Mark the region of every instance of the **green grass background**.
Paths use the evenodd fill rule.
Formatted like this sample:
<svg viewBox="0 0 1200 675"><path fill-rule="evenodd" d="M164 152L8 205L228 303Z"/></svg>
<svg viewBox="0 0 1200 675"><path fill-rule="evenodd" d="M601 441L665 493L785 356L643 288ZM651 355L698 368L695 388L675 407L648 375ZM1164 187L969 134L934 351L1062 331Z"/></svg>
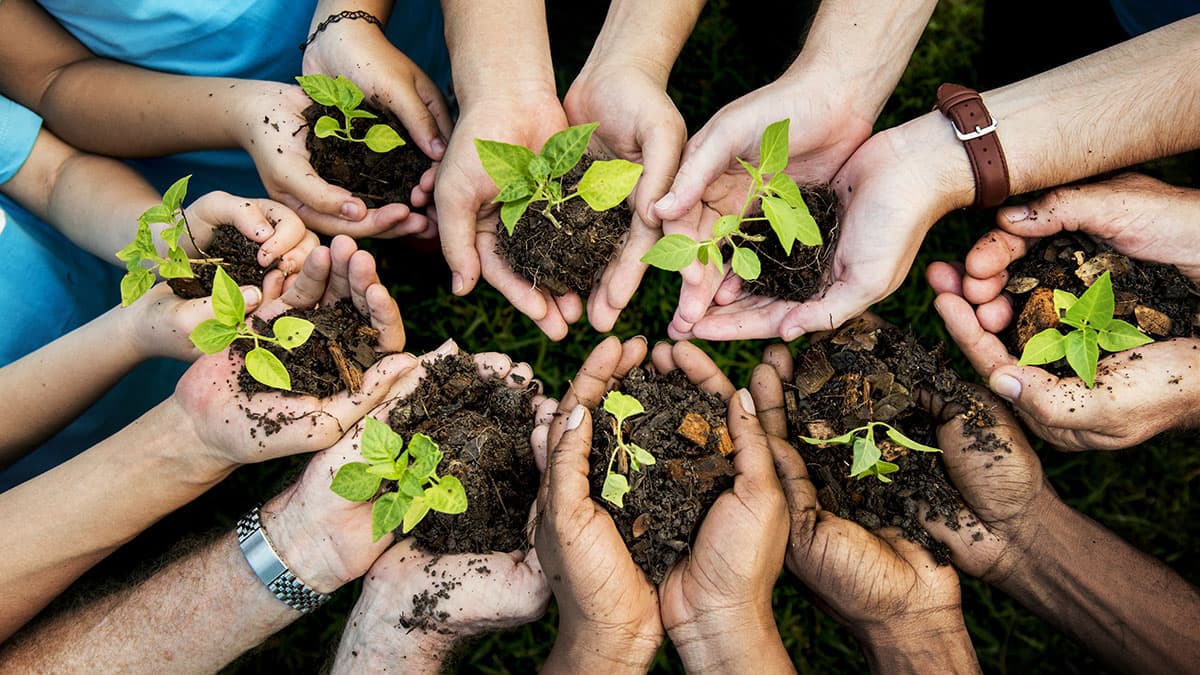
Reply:
<svg viewBox="0 0 1200 675"><path fill-rule="evenodd" d="M1120 453L1063 454L1039 447L1048 476L1061 495L1072 505L1195 582L1200 523L1191 496L1200 467L1190 436L1178 435ZM502 351L531 364L550 392L559 393L601 336L581 322L561 343L552 343L485 283L464 299L447 293L449 274L436 255L412 252L404 243L374 242L382 271L402 306L413 352L430 350L452 335L466 351ZM797 49L808 11L805 2L712 0L705 10L673 73L670 92L694 132L723 104L777 77ZM1050 673L1093 673L1104 670L1085 650L995 590L963 577L963 612L985 672ZM877 128L888 127L929 111L936 85L947 80L976 86L983 29L982 0L944 0L940 5ZM181 537L227 527L253 502L270 496L304 465L303 457L241 470L196 503L169 518L103 565L91 579L112 579ZM786 573L777 585L774 602L781 635L800 673L865 671L866 665L852 636L808 602L803 588ZM961 259L974 240L988 228L991 214L962 212L950 215L928 236L905 285L874 309L889 320L910 327L930 345L947 337L931 306L932 294L921 277L928 261ZM343 590L324 609L295 623L228 668L235 673L316 671L331 653L357 592L357 585ZM525 673L538 669L556 636L553 606L545 619L528 626L488 636L466 647L457 668L460 672ZM607 3L575 0L567 11L552 3L549 12L557 73L563 93L582 63L602 21ZM613 332L623 338L642 333L652 340L663 338L677 298L678 277L652 269ZM702 344L735 383L745 384L766 342ZM1181 184L1194 185L1195 157L1156 163L1149 171ZM654 662L653 673L681 672L679 661L667 646ZM965 375L974 376L956 348L949 348L956 367ZM400 633L379 639L408 639Z"/></svg>

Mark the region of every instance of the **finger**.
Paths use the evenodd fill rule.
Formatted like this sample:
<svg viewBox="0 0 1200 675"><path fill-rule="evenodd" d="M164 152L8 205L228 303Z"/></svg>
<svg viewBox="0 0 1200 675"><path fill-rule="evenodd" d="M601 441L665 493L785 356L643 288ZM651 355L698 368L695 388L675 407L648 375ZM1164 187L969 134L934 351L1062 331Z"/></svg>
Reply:
<svg viewBox="0 0 1200 675"><path fill-rule="evenodd" d="M344 235L337 235L332 240L329 246L331 260L330 275L322 298L320 302L323 305L331 305L343 298L351 298L350 267L350 260L358 250L356 242L351 237Z"/></svg>
<svg viewBox="0 0 1200 675"><path fill-rule="evenodd" d="M479 377L484 380L497 379L502 380L506 378L514 367L514 363L509 355L498 352L484 352L474 355L474 359Z"/></svg>
<svg viewBox="0 0 1200 675"><path fill-rule="evenodd" d="M791 310L781 323L781 337L786 341L793 341L803 334L826 330L832 330L858 315L882 295L864 283L854 284L839 280L832 284L821 299L802 303Z"/></svg>
<svg viewBox="0 0 1200 675"><path fill-rule="evenodd" d="M614 380L623 379L632 369L645 361L648 349L647 339L643 336L638 335L622 343L622 351L613 376Z"/></svg>
<svg viewBox="0 0 1200 675"><path fill-rule="evenodd" d="M713 303L715 295L726 277L713 265L701 265L697 262L693 262L683 272L695 271L694 275L683 274L680 291L679 301L676 312L676 317L685 328L690 328L703 319Z"/></svg>
<svg viewBox="0 0 1200 675"><path fill-rule="evenodd" d="M730 140L736 138L736 134L723 132L723 116L719 113L686 144L680 165L668 192L654 206L655 215L663 220L679 219L699 202L705 191L731 164L734 154Z"/></svg>
<svg viewBox="0 0 1200 675"><path fill-rule="evenodd" d="M425 101L417 92L414 80L412 89L398 88L389 102L390 106L411 136L413 141L425 155L435 160L441 160L444 153L444 146L440 146L440 153L434 146L434 140L442 141L438 123Z"/></svg>
<svg viewBox="0 0 1200 675"><path fill-rule="evenodd" d="M767 434L780 438L787 439L787 417L782 382L776 369L764 362L755 367L751 377L750 390L760 423Z"/></svg>
<svg viewBox="0 0 1200 675"><path fill-rule="evenodd" d="M778 343L768 346L764 353L763 362L773 368L776 372L781 380L785 382L791 382L794 378L794 360L787 345Z"/></svg>
<svg viewBox="0 0 1200 675"><path fill-rule="evenodd" d="M1078 377L1059 378L1040 368L1015 366L998 367L988 378L989 388L1041 425L1073 430L1090 429L1095 426L1097 417L1101 415L1102 400L1098 396L1095 389L1089 389Z"/></svg>
<svg viewBox="0 0 1200 675"><path fill-rule="evenodd" d="M735 389L729 379L704 351L690 342L677 342L671 348L671 352L674 363L688 376L689 380L705 391L720 396L723 400L728 401L734 393Z"/></svg>
<svg viewBox="0 0 1200 675"><path fill-rule="evenodd" d="M481 274L480 252L476 248L477 216L482 204L470 180L450 159L458 145L452 139L447 155L447 160L442 163L435 178L434 200L438 205L439 228L443 254L452 272L451 287L455 295L464 295L474 288ZM470 142L462 139L461 143Z"/></svg>
<svg viewBox="0 0 1200 675"><path fill-rule="evenodd" d="M519 389L523 389L530 386L540 389L540 384L534 378L532 368L528 363L522 362L514 363L514 365L505 379L505 384L510 388Z"/></svg>
<svg viewBox="0 0 1200 675"><path fill-rule="evenodd" d="M295 152L287 152L274 158L272 168L282 192L292 199L285 201L281 196L276 198L286 202L295 211L301 206L314 215L324 216L323 221L334 224L341 222L344 227L363 219L368 211L362 200L357 198L347 189L330 184L319 176L312 166L308 155Z"/></svg>
<svg viewBox="0 0 1200 675"><path fill-rule="evenodd" d="M604 332L611 331L620 313L626 306L639 286L647 268L640 258L651 248L661 235L661 231L644 223L636 214L632 221L628 238L619 250L616 258L605 267L597 289L588 298L588 319L596 331Z"/></svg>
<svg viewBox="0 0 1200 675"><path fill-rule="evenodd" d="M261 300L261 305L266 306L272 304L281 297L285 290L285 276L282 271L277 269L269 271L264 277L262 288L263 294Z"/></svg>
<svg viewBox="0 0 1200 675"><path fill-rule="evenodd" d="M743 285L743 280L735 274L733 275L727 275L722 282L714 298L714 302L719 305L728 305L737 300L742 295Z"/></svg>
<svg viewBox="0 0 1200 675"><path fill-rule="evenodd" d="M304 264L291 287L275 302L294 308L312 308L321 300L324 295L330 277L332 265L331 250L327 247L322 246L313 250Z"/></svg>
<svg viewBox="0 0 1200 675"><path fill-rule="evenodd" d="M305 204L281 194L278 199L294 211L303 220L307 227L318 233L330 236L341 234L357 238L398 236L391 232L413 214L406 204L390 204L376 209L364 210L365 215L356 221L322 213Z"/></svg>
<svg viewBox="0 0 1200 675"><path fill-rule="evenodd" d="M570 292L562 296L551 296L560 316L568 324L572 324L578 321L583 315L583 303L577 292Z"/></svg>
<svg viewBox="0 0 1200 675"><path fill-rule="evenodd" d="M564 432L567 415L579 405L592 409L598 407L609 386L609 382L614 376L621 361L623 349L620 340L614 336L609 336L593 349L574 378L569 382L567 391L561 399L557 416L552 424L549 436L551 445L556 444Z"/></svg>
<svg viewBox="0 0 1200 675"><path fill-rule="evenodd" d="M806 549L811 539L820 511L816 489L809 476L806 465L796 450L784 440L774 437L768 437L768 443L777 476L784 494L792 524L790 545L793 549L798 548Z"/></svg>
<svg viewBox="0 0 1200 675"><path fill-rule="evenodd" d="M992 301L998 298L1008 282L1009 276L1006 270L993 276L985 278L978 278L968 275L963 278L962 283L963 296L974 305L981 305Z"/></svg>
<svg viewBox="0 0 1200 675"><path fill-rule="evenodd" d="M453 128L452 116L440 89L430 78L421 73L422 77L417 78L417 91L425 103L427 108L433 116L438 128L439 138L435 139L431 148L436 156L431 155L434 159L439 161L443 158L446 147L446 141L451 135Z"/></svg>
<svg viewBox="0 0 1200 675"><path fill-rule="evenodd" d="M641 220L652 226L661 226L661 221L656 212L654 206L671 188L673 178L676 174L686 137L686 132L681 116L676 125L653 124L643 135L643 130L639 127L638 140L642 150L644 171L634 194L635 209Z"/></svg>
<svg viewBox="0 0 1200 675"><path fill-rule="evenodd" d="M962 297L947 293L937 296L934 301L934 307L943 320L949 334L980 375L986 378L998 367L1016 363L1016 359L1009 354L1007 349L995 334L985 331L979 322L973 309Z"/></svg>
<svg viewBox="0 0 1200 675"><path fill-rule="evenodd" d="M258 199L255 204L265 220L271 224L272 232L259 249L258 260L260 265L267 266L289 253L292 265L286 267L281 260L280 266L286 274L299 269L307 255L319 242L308 230L301 219L291 210L272 200ZM307 249L303 248L305 244L312 244Z"/></svg>
<svg viewBox="0 0 1200 675"><path fill-rule="evenodd" d="M357 250L351 255L348 268L349 290L349 297L356 308L365 315L369 315L369 308L366 297L366 290L380 281L378 275L374 256L369 252L362 250Z"/></svg>
<svg viewBox="0 0 1200 675"><path fill-rule="evenodd" d="M1002 295L989 302L980 305L975 308L975 313L980 325L985 331L995 334L999 334L1010 325L1014 317L1013 308L1008 298Z"/></svg>
<svg viewBox="0 0 1200 675"><path fill-rule="evenodd" d="M750 296L728 305L712 310L691 327L694 338L717 341L776 338L781 334L783 320L801 303L771 299L757 298Z"/></svg>
<svg viewBox="0 0 1200 675"><path fill-rule="evenodd" d="M981 238L968 253L965 264L968 275L980 279L984 279L996 276L1004 272L1011 263L1025 255L1031 243L1030 241L1001 230L992 230Z"/></svg>
<svg viewBox="0 0 1200 675"><path fill-rule="evenodd" d="M365 295L368 309L367 315L370 319L371 324L379 333L376 349L382 352L398 352L403 351L406 341L406 334L401 314L397 303L387 290L382 284L374 284L368 287Z"/></svg>
<svg viewBox="0 0 1200 675"><path fill-rule="evenodd" d="M549 514L552 519L560 514L567 514L570 505L590 499L589 465L588 458L592 441L592 423L591 414L585 406L580 405L575 407L565 421L563 435L550 451L548 471L549 483L548 494Z"/></svg>
<svg viewBox="0 0 1200 675"><path fill-rule="evenodd" d="M768 446L767 436L756 414L755 403L749 391L741 388L729 401L728 426L734 448L732 462L737 475L735 479L735 490L747 497L760 498L765 491L780 491L780 486L775 471L772 456ZM738 491L740 482L746 487Z"/></svg>
<svg viewBox="0 0 1200 675"><path fill-rule="evenodd" d="M1006 207L997 211L997 225L1016 236L1030 239L1048 236L1063 231L1081 231L1106 240L1114 235L1111 228L1121 210L1128 207L1129 189L1136 187L1144 188L1147 182L1156 184L1160 190L1165 184L1140 176L1128 174L1102 182L1083 186L1060 187L1023 206Z"/></svg>
<svg viewBox="0 0 1200 675"><path fill-rule="evenodd" d="M904 531L898 527L886 527L875 532L897 555L915 569L933 570L937 567L937 563L932 554L925 546L911 540L904 536Z"/></svg>
<svg viewBox="0 0 1200 675"><path fill-rule="evenodd" d="M926 279L935 294L950 293L957 295L962 295L962 288L964 269L961 264L941 262L931 262L926 269Z"/></svg>

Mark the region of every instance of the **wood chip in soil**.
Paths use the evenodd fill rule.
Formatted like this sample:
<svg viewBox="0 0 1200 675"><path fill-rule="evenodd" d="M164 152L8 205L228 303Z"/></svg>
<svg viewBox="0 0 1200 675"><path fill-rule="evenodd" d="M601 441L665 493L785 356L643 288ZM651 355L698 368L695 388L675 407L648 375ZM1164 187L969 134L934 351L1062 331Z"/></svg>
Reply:
<svg viewBox="0 0 1200 675"><path fill-rule="evenodd" d="M206 246L202 254L206 258L221 259L220 264L235 282L240 286L250 286L261 287L268 268L261 267L257 261L259 245L246 237L231 224L222 224L214 228L212 241ZM192 263L194 278L169 279L168 283L176 296L186 299L195 299L211 296L217 265Z"/></svg>
<svg viewBox="0 0 1200 675"><path fill-rule="evenodd" d="M826 285L825 272L832 259L839 236L839 203L836 193L826 185L809 185L801 187L801 193L822 234L823 244L810 248L795 241L790 256L785 253L774 232L766 221L755 221L744 228L748 234L765 237L762 242L749 242L745 245L755 251L759 257L762 271L757 279L744 283L743 290L752 295L796 301L804 301L824 290Z"/></svg>

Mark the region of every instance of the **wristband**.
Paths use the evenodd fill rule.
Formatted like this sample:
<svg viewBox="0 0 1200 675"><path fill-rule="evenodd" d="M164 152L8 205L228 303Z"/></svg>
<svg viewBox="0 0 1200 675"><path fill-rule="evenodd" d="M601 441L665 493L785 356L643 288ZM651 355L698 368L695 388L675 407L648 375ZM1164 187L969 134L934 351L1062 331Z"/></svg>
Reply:
<svg viewBox="0 0 1200 675"><path fill-rule="evenodd" d="M950 119L957 138L963 143L974 174L976 195L974 204L975 208L990 208L1000 205L1009 195L1010 188L1008 171L1004 153L996 132L998 124L986 108L980 95L975 90L959 85L947 83L938 87L936 108Z"/></svg>
<svg viewBox="0 0 1200 675"><path fill-rule="evenodd" d="M299 45L300 52L304 52L320 33L324 31L330 24L337 23L345 19L354 20L364 20L378 27L382 31L386 30L383 24L378 18L366 11L360 10L346 10L330 16L320 23L303 44Z"/></svg>
<svg viewBox="0 0 1200 675"><path fill-rule="evenodd" d="M295 576L281 559L262 528L259 516L260 507L256 506L238 521L236 529L240 547L247 562L258 578L276 598L290 607L306 614L319 607L330 599L329 595L320 593L310 588Z"/></svg>

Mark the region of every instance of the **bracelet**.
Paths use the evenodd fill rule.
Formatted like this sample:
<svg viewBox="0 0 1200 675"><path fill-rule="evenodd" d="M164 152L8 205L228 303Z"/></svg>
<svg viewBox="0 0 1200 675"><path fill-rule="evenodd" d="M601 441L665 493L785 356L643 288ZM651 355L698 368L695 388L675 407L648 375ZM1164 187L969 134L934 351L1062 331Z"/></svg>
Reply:
<svg viewBox="0 0 1200 675"><path fill-rule="evenodd" d="M938 87L936 108L949 118L957 137L963 144L968 156L975 179L976 196L974 204L975 208L990 208L1000 205L1010 194L1009 174L1004 153L996 132L997 122L990 114L978 92L960 85L946 83Z"/></svg>
<svg viewBox="0 0 1200 675"><path fill-rule="evenodd" d="M356 20L364 20L377 26L382 31L386 30L383 24L378 18L366 11L362 10L347 10L329 16L318 25L303 44L299 45L299 49L303 52L314 41L318 34L324 31L330 25L342 21L343 19Z"/></svg>
<svg viewBox="0 0 1200 675"><path fill-rule="evenodd" d="M236 529L240 547L247 562L258 578L276 598L290 607L306 614L319 607L329 600L331 596L313 590L295 576L281 559L262 528L259 515L260 506L256 506L238 521Z"/></svg>

